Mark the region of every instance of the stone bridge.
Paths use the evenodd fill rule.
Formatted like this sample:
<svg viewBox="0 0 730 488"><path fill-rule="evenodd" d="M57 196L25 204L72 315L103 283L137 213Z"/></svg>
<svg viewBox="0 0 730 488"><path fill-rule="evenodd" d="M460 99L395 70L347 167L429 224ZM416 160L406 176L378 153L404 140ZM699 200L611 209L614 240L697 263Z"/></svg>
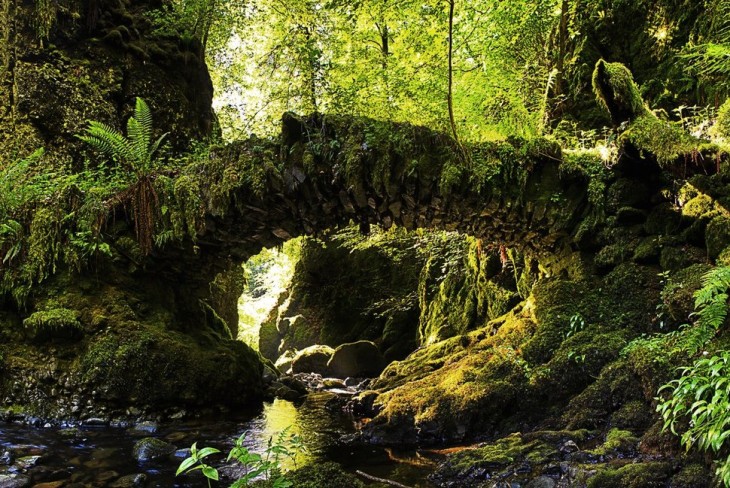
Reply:
<svg viewBox="0 0 730 488"><path fill-rule="evenodd" d="M353 222L358 223L365 233L372 224L388 228L395 225L409 229L426 228L460 231L496 244L548 252L571 243L584 219L595 210L588 200L589 168L564 163L560 147L544 139L526 140L515 139L471 148L472 157L466 161L448 137L425 128L334 116L302 118L287 113L284 120L281 146L258 140L234 144L213 155L212 164L218 159L222 178L238 179L229 194L230 200L221 205L212 202L214 195L208 194L209 208L199 242L200 248L218 255L223 250L238 259L245 259L262 247L275 245L289 238L305 234L312 235ZM590 162L600 166L600 160Z"/></svg>

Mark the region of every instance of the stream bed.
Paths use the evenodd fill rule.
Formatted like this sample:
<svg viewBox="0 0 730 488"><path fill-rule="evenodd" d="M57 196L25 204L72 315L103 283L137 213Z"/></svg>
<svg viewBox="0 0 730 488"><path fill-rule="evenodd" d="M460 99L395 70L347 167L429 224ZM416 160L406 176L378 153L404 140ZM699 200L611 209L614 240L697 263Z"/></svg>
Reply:
<svg viewBox="0 0 730 488"><path fill-rule="evenodd" d="M247 431L246 444L251 451L262 452L270 439L286 429L301 436L306 450L297 457L298 465L328 461L340 463L346 471L360 470L371 475L396 481L417 488L433 488L426 478L438 460L435 456L415 451L400 452L375 446L345 444L341 438L355 432L355 423L347 415L325 410L325 404L334 395L324 392L310 393L303 402L297 404L279 399L265 405L257 416L237 420L230 418L168 424L141 424L139 429L83 425L74 430L65 430L54 427L32 427L11 423L0 424L0 487L14 476L32 486L39 485L43 488L80 487L185 487L208 486L199 474L175 477L176 468L187 455L187 449L196 441L198 447L213 446L227 454L236 438ZM133 444L143 437L156 437L174 445L180 450L162 461L138 462L133 455ZM212 460L211 464L225 471L225 453ZM135 476L145 483L128 485ZM294 468L285 462L284 468Z"/></svg>

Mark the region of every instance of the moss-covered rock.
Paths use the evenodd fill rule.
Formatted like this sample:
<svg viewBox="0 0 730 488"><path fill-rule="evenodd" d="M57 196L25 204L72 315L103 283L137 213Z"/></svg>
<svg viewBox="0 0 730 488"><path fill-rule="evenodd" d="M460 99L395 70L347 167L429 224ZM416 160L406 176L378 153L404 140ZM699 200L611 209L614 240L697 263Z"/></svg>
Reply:
<svg viewBox="0 0 730 488"><path fill-rule="evenodd" d="M646 107L630 71L620 63L608 63L602 59L597 62L593 74L593 88L598 100L602 106L610 115L613 122L617 126L624 122L628 121L649 113Z"/></svg>
<svg viewBox="0 0 730 488"><path fill-rule="evenodd" d="M327 370L328 374L336 378L342 378L353 377L357 378L366 377L374 377L379 375L385 367L385 359L375 344L369 341L358 341L353 343L343 344L337 347L334 351L327 365Z"/></svg>
<svg viewBox="0 0 730 488"><path fill-rule="evenodd" d="M78 312L65 308L50 308L36 311L22 322L28 334L33 340L40 341L52 339L68 339L79 338L83 330L82 326L78 319Z"/></svg>
<svg viewBox="0 0 730 488"><path fill-rule="evenodd" d="M125 269L111 266L102 276L87 277L61 272L36 289L38 297L25 313L16 312L17 324L24 316L26 326L55 331L61 325L74 331L74 341L36 341L29 345L16 337L6 352L5 369L0 387L3 395L36 415L65 418L114 415L125 415L128 408L150 413L189 409L193 411L221 406L242 406L257 401L262 395L262 365L257 354L245 345L232 340L206 320L202 309L198 308L195 315L178 314L175 295L172 289L152 276L138 281ZM12 388L13 383L20 381L25 387L21 390Z"/></svg>
<svg viewBox="0 0 730 488"><path fill-rule="evenodd" d="M334 348L324 345L313 345L297 352L292 362L291 368L293 373L317 373L326 376L329 374L328 364L335 352Z"/></svg>
<svg viewBox="0 0 730 488"><path fill-rule="evenodd" d="M356 488L360 488L364 487L363 482L355 476L344 471L337 463L328 462L308 465L286 474L286 479L290 481L294 486L304 488L320 488L326 486L336 486Z"/></svg>
<svg viewBox="0 0 730 488"><path fill-rule="evenodd" d="M694 310L694 293L702 286L702 276L712 268L708 265L704 264L696 264L669 274L669 278L661 293L662 301L672 320L676 324L685 323L689 320L689 316Z"/></svg>
<svg viewBox="0 0 730 488"><path fill-rule="evenodd" d="M503 472L509 465L519 465L525 474L551 461L557 461L561 458L558 449L538 439L526 440L522 434L513 434L502 438L495 442L473 448L467 448L450 455L446 461L439 465L432 477L435 481L445 481L461 483L457 486L475 486L481 480L488 480Z"/></svg>
<svg viewBox="0 0 730 488"><path fill-rule="evenodd" d="M222 342L215 347L207 348L182 333L138 326L128 328L120 326L93 338L79 362L78 371L88 387L96 388L99 400L126 405L142 404L163 407L187 406L201 408L213 405L246 405L261 396L262 366L255 352L242 343L230 340Z"/></svg>
<svg viewBox="0 0 730 488"><path fill-rule="evenodd" d="M706 466L699 464L690 464L683 467L681 471L672 477L669 483L669 488L708 488L712 486L712 475Z"/></svg>
<svg viewBox="0 0 730 488"><path fill-rule="evenodd" d="M664 486L671 475L673 470L671 464L666 462L643 462L645 463L629 464L616 468L610 467L599 470L596 475L588 479L587 484L587 488L613 488L619 486L629 488L659 488Z"/></svg>
<svg viewBox="0 0 730 488"><path fill-rule="evenodd" d="M718 216L711 221L707 226L705 234L705 239L708 255L713 260L719 256L723 250L730 246L730 217L724 216Z"/></svg>

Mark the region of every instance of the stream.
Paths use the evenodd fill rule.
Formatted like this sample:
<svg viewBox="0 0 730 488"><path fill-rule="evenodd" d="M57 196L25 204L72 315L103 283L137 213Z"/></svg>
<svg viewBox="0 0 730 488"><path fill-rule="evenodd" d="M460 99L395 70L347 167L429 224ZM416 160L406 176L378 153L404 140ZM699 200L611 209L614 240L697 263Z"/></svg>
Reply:
<svg viewBox="0 0 730 488"><path fill-rule="evenodd" d="M430 488L434 486L425 479L438 461L434 456L414 451L397 451L373 446L347 445L340 439L356 431L352 417L325 410L325 404L334 395L325 392L309 393L305 400L297 404L279 399L264 404L262 412L255 416L237 420L231 418L157 425L144 423L141 429L114 427L79 426L77 432L51 427L32 427L11 423L0 424L0 486L16 486L3 484L13 473L30 478L31 483L17 486L40 486L44 488L77 487L198 487L207 485L200 475L175 476L176 468L187 455L187 449L196 441L198 447L211 446L227 453L236 438L247 431L246 444L253 451L262 452L271 437L286 429L301 436L306 450L297 457L298 465L327 461L339 462L346 471L360 470L371 475L396 481L417 488ZM179 450L171 457L162 461L138 462L133 455L133 444L143 437L155 437L175 445ZM144 485L123 484L139 473L145 475ZM225 472L225 455L220 455L210 463ZM283 463L285 468L294 468L291 464ZM384 486L373 482L368 486Z"/></svg>

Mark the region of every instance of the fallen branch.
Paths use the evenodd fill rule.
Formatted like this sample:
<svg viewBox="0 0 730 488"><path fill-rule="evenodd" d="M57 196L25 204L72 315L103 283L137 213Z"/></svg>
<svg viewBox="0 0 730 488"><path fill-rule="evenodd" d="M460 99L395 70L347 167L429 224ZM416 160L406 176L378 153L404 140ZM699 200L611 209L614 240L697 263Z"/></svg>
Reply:
<svg viewBox="0 0 730 488"><path fill-rule="evenodd" d="M356 469L356 474L371 481L387 484L399 488L412 488L408 486L391 480L380 478L370 475Z"/></svg>

